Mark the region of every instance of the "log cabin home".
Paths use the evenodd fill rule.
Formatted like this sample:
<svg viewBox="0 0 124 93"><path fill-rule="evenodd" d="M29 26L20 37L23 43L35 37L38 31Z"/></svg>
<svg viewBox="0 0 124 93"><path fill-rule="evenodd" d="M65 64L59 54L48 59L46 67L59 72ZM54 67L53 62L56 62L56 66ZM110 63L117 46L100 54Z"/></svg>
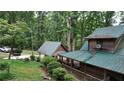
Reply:
<svg viewBox="0 0 124 93"><path fill-rule="evenodd" d="M41 54L45 55L46 56L51 56L59 58L58 54L60 53L67 52L67 49L60 43L62 42L49 41L47 41L42 44L44 45L40 45L42 46L38 49L38 53Z"/></svg>
<svg viewBox="0 0 124 93"><path fill-rule="evenodd" d="M121 25L117 26L100 28L96 29L92 34L85 38L84 44L83 45L80 50L79 50L68 52L63 53L59 54L60 58L59 60L60 60L62 64L65 64L79 71L84 75L83 80L96 80L111 81L119 81L124 80L124 25ZM90 79L89 78L90 76Z"/></svg>

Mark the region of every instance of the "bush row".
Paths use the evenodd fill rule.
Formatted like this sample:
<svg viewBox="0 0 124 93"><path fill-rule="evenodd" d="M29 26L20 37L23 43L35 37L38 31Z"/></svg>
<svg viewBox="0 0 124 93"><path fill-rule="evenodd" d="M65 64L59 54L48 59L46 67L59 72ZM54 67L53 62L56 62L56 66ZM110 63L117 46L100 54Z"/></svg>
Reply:
<svg viewBox="0 0 124 93"><path fill-rule="evenodd" d="M62 66L59 62L58 63L56 58L55 60L55 58L50 56L46 56L46 58L45 56L41 62L41 66L46 69L46 71L54 80L61 81L71 81L76 79L70 74L68 74L67 70L64 68Z"/></svg>

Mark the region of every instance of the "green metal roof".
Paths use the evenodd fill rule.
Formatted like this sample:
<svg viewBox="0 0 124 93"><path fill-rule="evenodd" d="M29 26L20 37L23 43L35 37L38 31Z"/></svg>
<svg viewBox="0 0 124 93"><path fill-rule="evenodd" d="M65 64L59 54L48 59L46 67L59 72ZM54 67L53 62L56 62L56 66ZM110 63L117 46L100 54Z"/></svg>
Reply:
<svg viewBox="0 0 124 93"><path fill-rule="evenodd" d="M124 56L119 55L115 54L107 53L103 52L99 52L97 53L91 58L85 62L85 63L99 67L113 71L123 74L124 74Z"/></svg>
<svg viewBox="0 0 124 93"><path fill-rule="evenodd" d="M110 70L116 72L123 74L124 74L124 56L110 53L106 52L97 52L96 54L92 55L90 52L86 51L74 51L72 52L68 52L60 54L62 56L76 60L84 63L92 65L98 67Z"/></svg>
<svg viewBox="0 0 124 93"><path fill-rule="evenodd" d="M112 53L105 51L98 51L94 54L92 55L90 51L87 50L88 46L88 42L86 40L85 42L80 50L71 52L68 52L60 54L62 56L70 58L84 63L92 65L98 67L110 70L116 72L124 74L124 48L120 47L122 48L116 51L118 52ZM121 46L123 46L122 44Z"/></svg>
<svg viewBox="0 0 124 93"><path fill-rule="evenodd" d="M124 35L124 25L121 25L117 26L107 27L101 28L97 28L92 34L85 38L117 38L121 36L123 33Z"/></svg>
<svg viewBox="0 0 124 93"><path fill-rule="evenodd" d="M90 52L86 51L75 51L71 52L68 52L60 54L62 56L66 57L77 60L78 61L86 61L87 60L92 56Z"/></svg>
<svg viewBox="0 0 124 93"><path fill-rule="evenodd" d="M116 51L116 54L121 55L123 55L124 57L124 37L122 37L122 39Z"/></svg>
<svg viewBox="0 0 124 93"><path fill-rule="evenodd" d="M48 41L46 41L38 50L39 53L47 55L52 56L53 54L58 48L61 44L60 42Z"/></svg>
<svg viewBox="0 0 124 93"><path fill-rule="evenodd" d="M80 50L88 50L88 41L85 41Z"/></svg>

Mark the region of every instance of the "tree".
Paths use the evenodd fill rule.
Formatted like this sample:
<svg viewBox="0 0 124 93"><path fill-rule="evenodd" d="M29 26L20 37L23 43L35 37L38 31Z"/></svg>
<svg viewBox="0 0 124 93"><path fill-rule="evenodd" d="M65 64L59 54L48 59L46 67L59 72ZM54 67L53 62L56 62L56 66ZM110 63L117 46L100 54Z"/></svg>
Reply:
<svg viewBox="0 0 124 93"><path fill-rule="evenodd" d="M8 24L14 24L18 21L25 22L30 29L30 31L26 32L25 31L26 38L25 36L25 41L24 48L28 48L34 50L34 49L38 49L44 41L48 40L53 41L58 41L63 43L65 47L68 47L68 50L72 51L76 49L79 49L82 45L85 37L92 33L96 28L99 28L107 26L111 26L113 22L113 15L114 17L116 13L113 11L72 11L66 12L68 11L62 11L58 12L58 11L53 12L49 11L36 11L38 12L30 11L19 12L15 11L13 12L0 12L0 18L7 21ZM123 12L119 12L122 17L122 21L123 19ZM7 31L2 31L1 33L1 37L5 32Z"/></svg>
<svg viewBox="0 0 124 93"><path fill-rule="evenodd" d="M0 40L3 45L6 45L11 47L11 50L9 54L9 59L10 59L13 52L13 48L23 48L23 45L25 41L24 38L25 40L25 33L23 32L28 31L29 31L29 29L26 23L17 21L18 22L11 24L7 24L9 23L5 20L0 20L0 30L1 28L0 32L4 34L2 35Z"/></svg>
<svg viewBox="0 0 124 93"><path fill-rule="evenodd" d="M31 31L35 32L32 30L34 30L36 26L36 24L37 20L36 22L35 12L33 11L21 11L23 12L17 11L1 11L0 14L0 18L5 20L9 23L7 24L12 24L18 22L16 21L20 21L26 23L31 30ZM29 31L27 32L25 32L26 38L26 42L24 46L26 48L31 48L32 47L31 32Z"/></svg>

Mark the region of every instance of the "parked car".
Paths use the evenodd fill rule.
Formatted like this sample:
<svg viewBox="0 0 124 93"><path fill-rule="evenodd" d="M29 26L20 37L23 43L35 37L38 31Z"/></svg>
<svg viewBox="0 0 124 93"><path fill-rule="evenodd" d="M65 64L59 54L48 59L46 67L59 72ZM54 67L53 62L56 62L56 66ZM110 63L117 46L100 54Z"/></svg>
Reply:
<svg viewBox="0 0 124 93"><path fill-rule="evenodd" d="M6 50L4 48L0 47L0 52L4 52Z"/></svg>
<svg viewBox="0 0 124 93"><path fill-rule="evenodd" d="M4 48L3 46L4 52L6 52L7 53L11 51L11 48L6 46Z"/></svg>
<svg viewBox="0 0 124 93"><path fill-rule="evenodd" d="M10 52L11 48L7 47L0 47L0 52L6 52L6 53Z"/></svg>

